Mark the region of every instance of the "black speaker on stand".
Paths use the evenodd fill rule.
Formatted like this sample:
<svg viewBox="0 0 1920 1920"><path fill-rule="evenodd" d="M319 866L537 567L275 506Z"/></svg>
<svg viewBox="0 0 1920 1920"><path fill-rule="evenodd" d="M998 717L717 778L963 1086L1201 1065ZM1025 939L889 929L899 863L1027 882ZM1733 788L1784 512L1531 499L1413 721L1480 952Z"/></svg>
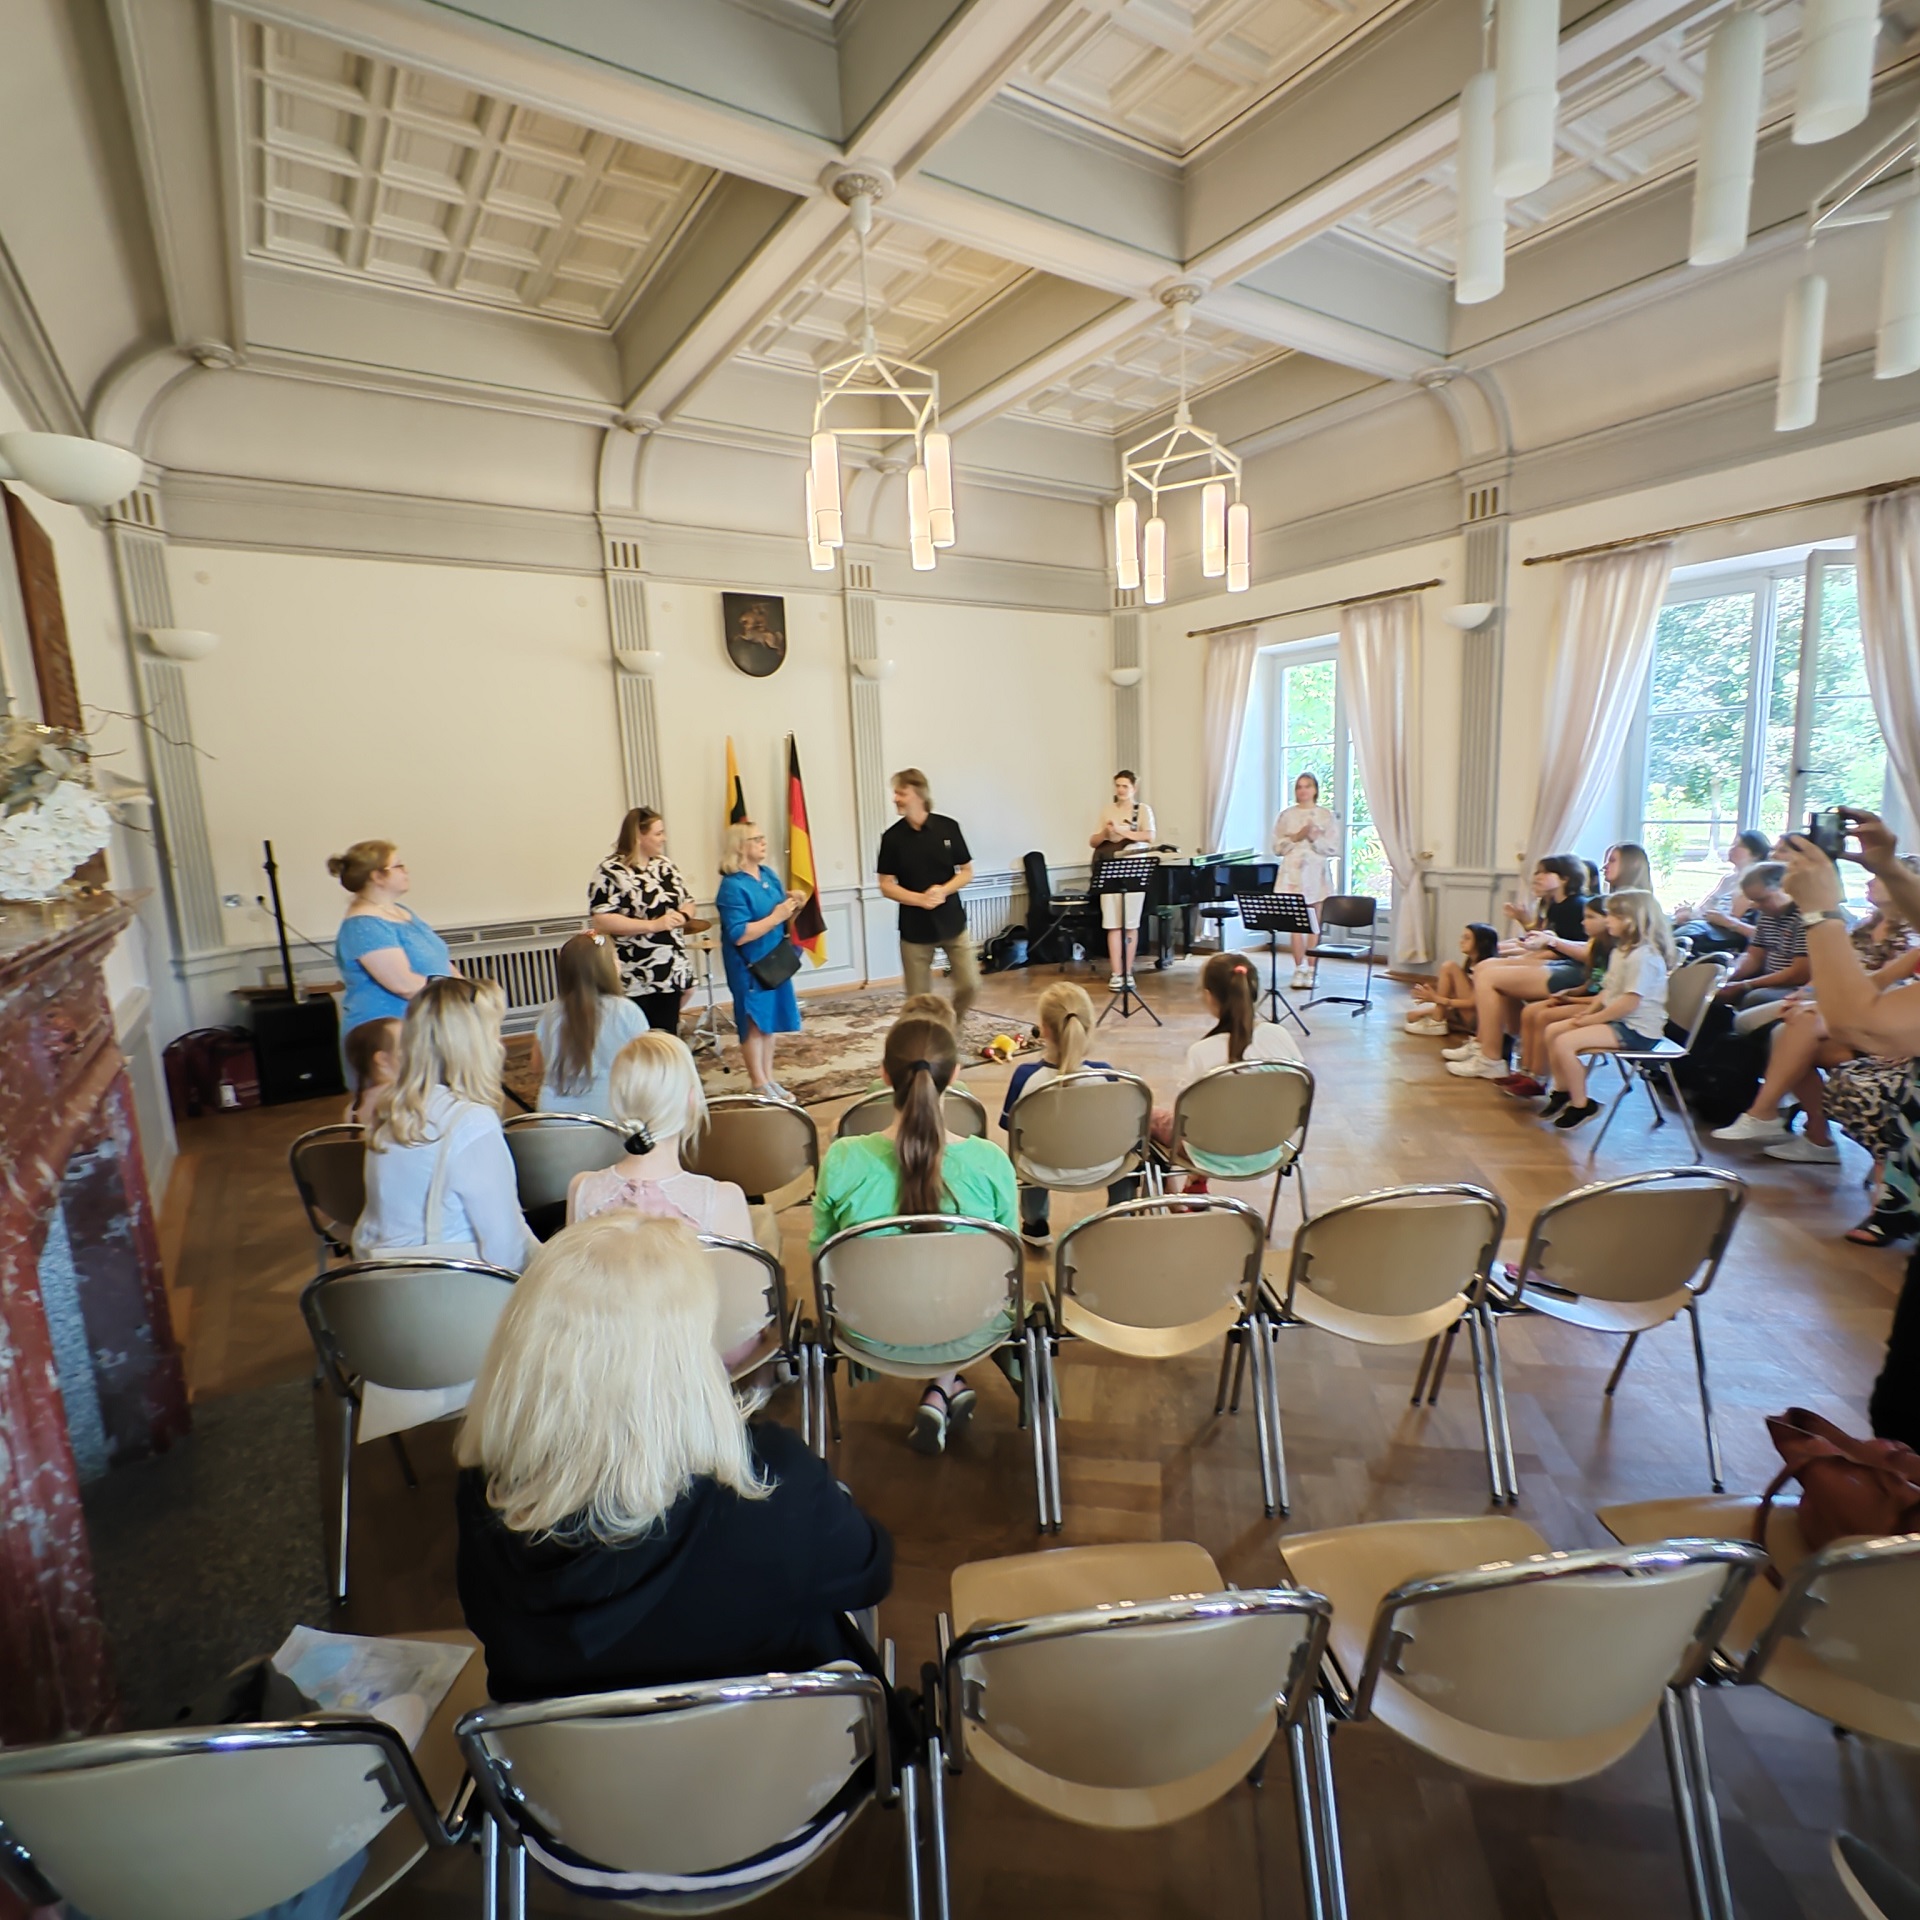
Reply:
<svg viewBox="0 0 1920 1920"><path fill-rule="evenodd" d="M345 1093L336 1005L331 994L301 995L295 981L272 844L265 840L263 847L282 965L283 990L252 998L251 1009L262 1106Z"/></svg>

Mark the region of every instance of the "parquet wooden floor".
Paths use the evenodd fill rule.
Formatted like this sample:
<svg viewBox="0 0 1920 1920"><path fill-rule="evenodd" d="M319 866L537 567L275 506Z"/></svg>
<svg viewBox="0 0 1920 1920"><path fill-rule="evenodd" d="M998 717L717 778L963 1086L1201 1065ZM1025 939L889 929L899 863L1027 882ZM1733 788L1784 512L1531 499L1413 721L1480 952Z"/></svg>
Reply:
<svg viewBox="0 0 1920 1920"><path fill-rule="evenodd" d="M1486 1483L1470 1371L1460 1354L1437 1410L1407 1406L1417 1353L1372 1353L1304 1331L1283 1341L1280 1378L1295 1506L1290 1521L1263 1520L1251 1419L1212 1416L1213 1356L1157 1366L1070 1348L1061 1361L1067 1522L1060 1544L1158 1538L1197 1539L1238 1584L1270 1582L1284 1532L1364 1520L1486 1511ZM1355 1915L1570 1920L1686 1914L1680 1857L1657 1738L1599 1780L1544 1794L1470 1781L1371 1728L1345 1728L1334 1743ZM1838 1236L1863 1211L1858 1154L1837 1170L1789 1166L1729 1148L1753 1195L1730 1261L1702 1310L1731 1490L1759 1489L1775 1464L1762 1416L1800 1402L1858 1431L1903 1267L1896 1254L1849 1248ZM1589 1176L1586 1135L1560 1136L1483 1083L1447 1077L1434 1042L1403 1034L1404 990L1383 981L1371 1014L1316 1008L1305 1051L1320 1086L1307 1162L1314 1208L1387 1183L1474 1180L1502 1195L1518 1236L1537 1206L1591 1177L1686 1161L1678 1123L1653 1131L1643 1101L1624 1112ZM1094 1834L1039 1817L973 1771L952 1794L957 1913L968 1916L1284 1915L1300 1910L1289 1797L1278 1755L1263 1792L1241 1787L1210 1812L1157 1835ZM1501 1329L1526 1517L1556 1546L1606 1545L1596 1506L1708 1485L1687 1334L1676 1325L1644 1340L1612 1404L1601 1395L1615 1343L1529 1317ZM1920 1767L1883 1747L1848 1739L1767 1695L1710 1700L1709 1731L1737 1898L1749 1920L1838 1920L1850 1910L1826 1863L1827 1834L1844 1824L1920 1865ZM285 1145L305 1127L338 1117L328 1105L211 1118L183 1128L179 1284L190 1294L191 1377L198 1396L305 1375L312 1361L293 1305L313 1255L285 1170ZM953 1454L929 1462L902 1444L912 1391L888 1382L841 1391L840 1475L896 1536L899 1573L881 1619L909 1673L932 1653L933 1621L956 1563L1035 1547L1030 1452L1003 1381L980 1369L981 1411ZM388 1460L369 1449L356 1481L355 1597L340 1625L367 1632L456 1624L449 1467L444 1432L410 1441L423 1487L409 1495ZM882 1811L865 1817L829 1859L759 1909L778 1914L877 1916L901 1911L900 1820ZM1192 963L1146 978L1145 995L1168 1023L1103 1027L1097 1052L1168 1089L1202 1024ZM374 1910L381 1916L470 1914L477 1896L473 1861L438 1858ZM1024 1016L1052 973L990 978L984 1003ZM786 1215L789 1274L805 1282L806 1212ZM1007 1069L980 1067L967 1080L996 1109ZM535 1888L536 1912L574 1913L565 1897ZM1092 1204L1058 1199L1055 1229ZM1298 1214L1288 1196L1275 1233L1283 1244ZM826 1139L839 1109L816 1111Z"/></svg>

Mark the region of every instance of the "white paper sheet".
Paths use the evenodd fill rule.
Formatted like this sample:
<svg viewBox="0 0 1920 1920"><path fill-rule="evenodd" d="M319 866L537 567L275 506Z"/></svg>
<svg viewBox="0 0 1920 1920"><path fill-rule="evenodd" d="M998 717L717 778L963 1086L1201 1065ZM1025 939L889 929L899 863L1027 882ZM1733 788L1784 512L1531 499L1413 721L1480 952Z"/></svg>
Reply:
<svg viewBox="0 0 1920 1920"><path fill-rule="evenodd" d="M455 1644L337 1634L297 1625L273 1658L273 1664L323 1709L375 1715L394 1728L412 1749L471 1655L472 1648Z"/></svg>

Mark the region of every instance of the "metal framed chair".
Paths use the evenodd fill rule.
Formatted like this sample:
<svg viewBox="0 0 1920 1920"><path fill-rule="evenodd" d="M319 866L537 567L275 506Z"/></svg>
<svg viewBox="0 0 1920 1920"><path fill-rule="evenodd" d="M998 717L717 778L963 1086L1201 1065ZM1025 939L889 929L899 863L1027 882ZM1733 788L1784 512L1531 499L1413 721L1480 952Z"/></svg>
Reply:
<svg viewBox="0 0 1920 1920"><path fill-rule="evenodd" d="M299 1303L329 1388L341 1404L342 1426L334 1599L343 1602L347 1595L351 1476L354 1447L362 1440L391 1436L410 1485L413 1477L399 1436L411 1427L451 1416L463 1409L516 1275L480 1262L390 1256L334 1268L305 1284Z"/></svg>
<svg viewBox="0 0 1920 1920"><path fill-rule="evenodd" d="M1589 1150L1589 1165L1595 1159L1614 1118L1637 1082L1645 1091L1656 1129L1666 1123L1652 1083L1662 1080L1681 1117L1696 1164L1705 1158L1698 1133L1674 1074L1675 1065L1691 1055L1730 963L1727 955L1714 955L1685 963L1671 972L1668 985L1668 1025L1682 1027L1686 1039L1679 1045L1663 1036L1649 1050L1611 1051L1602 1056L1618 1066L1621 1084L1607 1111Z"/></svg>
<svg viewBox="0 0 1920 1920"><path fill-rule="evenodd" d="M365 1131L360 1126L342 1123L313 1129L296 1138L289 1150L289 1167L302 1205L316 1240L316 1273L326 1273L330 1260L351 1258L351 1232L365 1206Z"/></svg>
<svg viewBox="0 0 1920 1920"><path fill-rule="evenodd" d="M522 1212L529 1216L564 1208L572 1179L581 1172L598 1171L616 1162L625 1152L625 1132L612 1121L595 1116L542 1111L516 1115L503 1122L503 1132L514 1163L518 1196Z"/></svg>
<svg viewBox="0 0 1920 1920"><path fill-rule="evenodd" d="M707 1126L695 1137L681 1141L681 1159L684 1169L740 1186L749 1201L757 1241L770 1248L778 1248L781 1238L777 1212L771 1198L806 1180L806 1190L788 1196L787 1205L809 1198L819 1169L820 1147L816 1123L803 1109L771 1097L752 1095L722 1095L709 1100Z"/></svg>
<svg viewBox="0 0 1920 1920"><path fill-rule="evenodd" d="M1626 1336L1626 1344L1604 1390L1613 1396L1640 1336L1685 1314L1691 1331L1711 1481L1716 1493L1723 1487L1723 1467L1708 1384L1699 1303L1715 1277L1747 1199L1746 1184L1730 1172L1701 1167L1656 1170L1592 1184L1547 1205L1535 1216L1509 1291L1495 1285L1494 1304L1502 1312L1531 1311L1596 1332Z"/></svg>
<svg viewBox="0 0 1920 1920"><path fill-rule="evenodd" d="M1488 1300L1489 1268L1505 1228L1506 1208L1494 1193L1468 1184L1435 1184L1386 1189L1347 1200L1303 1223L1294 1236L1284 1290L1265 1289L1269 1308L1251 1318L1236 1359L1233 1395L1237 1407L1240 1367L1251 1350L1257 1403L1266 1404L1280 1514L1289 1510L1273 1337L1282 1330L1309 1327L1369 1346L1427 1345L1413 1399L1417 1405L1437 1339L1466 1324L1471 1344L1493 1503L1517 1501L1518 1493L1497 1339ZM1227 1365L1223 1362L1217 1406L1227 1398Z"/></svg>
<svg viewBox="0 0 1920 1920"><path fill-rule="evenodd" d="M1829 1851L1838 1879L1857 1911L1869 1920L1920 1920L1920 1884L1874 1848L1850 1833L1837 1833L1831 1838Z"/></svg>
<svg viewBox="0 0 1920 1920"><path fill-rule="evenodd" d="M1731 1540L1681 1539L1630 1549L1555 1553L1535 1530L1512 1517L1379 1523L1286 1538L1279 1544L1289 1576L1327 1595L1334 1609L1322 1693L1342 1720L1377 1722L1411 1744L1465 1771L1511 1785L1549 1787L1588 1778L1616 1763L1660 1719L1694 1911L1703 1920L1734 1920L1696 1685L1765 1555L1758 1546Z"/></svg>
<svg viewBox="0 0 1920 1920"><path fill-rule="evenodd" d="M0 1881L36 1911L64 1898L96 1920L237 1920L292 1899L368 1854L343 1911L354 1914L400 1880L430 1848L450 1848L464 1839L462 1825L440 1810L451 1805L465 1775L450 1732L456 1715L485 1697L484 1665L475 1655L421 1738L417 1760L397 1731L373 1717L343 1715L69 1740L0 1750Z"/></svg>
<svg viewBox="0 0 1920 1920"><path fill-rule="evenodd" d="M1372 896L1343 894L1326 896L1315 909L1320 930L1308 954L1317 964L1323 957L1364 963L1363 995L1317 994L1308 1000L1307 1007L1328 1004L1350 1004L1354 1010L1350 1017L1358 1017L1371 1007L1371 987L1375 969L1375 938L1378 916L1377 900ZM1347 931L1349 938L1330 942L1326 937L1329 928Z"/></svg>
<svg viewBox="0 0 1920 1920"><path fill-rule="evenodd" d="M1242 1329L1258 1305L1265 1232L1255 1210L1228 1198L1198 1195L1157 1197L1123 1203L1075 1223L1057 1245L1044 1314L1029 1320L1026 1336L1040 1531L1059 1531L1064 1517L1059 1455L1055 1363L1063 1341L1077 1339L1140 1359L1162 1359L1193 1352ZM1275 1497L1269 1430L1264 1416L1257 1423L1263 1490L1269 1512Z"/></svg>
<svg viewBox="0 0 1920 1920"><path fill-rule="evenodd" d="M1114 1069L1085 1069L1028 1086L1014 1103L1007 1120L1008 1152L1021 1185L1065 1192L1103 1190L1118 1181L1145 1172L1149 1163L1153 1091L1141 1077Z"/></svg>
<svg viewBox="0 0 1920 1920"><path fill-rule="evenodd" d="M1302 1161L1315 1091L1314 1075L1302 1064L1245 1060L1211 1070L1181 1090L1174 1103L1167 1163L1172 1168L1226 1179L1251 1180L1273 1174L1273 1192L1266 1218L1266 1231L1271 1234L1282 1184L1290 1174L1298 1184L1303 1223L1309 1214Z"/></svg>
<svg viewBox="0 0 1920 1920"><path fill-rule="evenodd" d="M814 1254L813 1271L820 1323L804 1354L813 1427L808 1440L823 1459L839 1429L832 1377L841 1359L889 1376L929 1381L971 1365L1022 1337L1023 1251L1018 1236L994 1222L946 1214L886 1217L847 1228L826 1240ZM935 1361L902 1357L916 1349L937 1350ZM1030 1403L1035 1391L1030 1373L1021 1391Z"/></svg>
<svg viewBox="0 0 1920 1920"><path fill-rule="evenodd" d="M1337 1813L1331 1798L1325 1710L1314 1689L1330 1626L1324 1597L1290 1588L1228 1589L1207 1552L1186 1542L1064 1549L964 1565L952 1574L952 1615L939 1618L940 1663L926 1756L936 1916L950 1916L947 1775L959 1780L971 1764L1019 1798L1076 1824L1106 1830L1155 1830L1210 1807L1248 1778L1259 1781L1276 1734L1285 1734L1291 1766L1307 1912L1317 1920L1346 1912Z"/></svg>
<svg viewBox="0 0 1920 1920"><path fill-rule="evenodd" d="M988 1138L991 1124L985 1107L976 1094L956 1081L946 1089L942 1099L943 1119L947 1133L957 1137ZM883 1088L859 1097L844 1110L836 1126L835 1139L881 1132L891 1123L895 1112L893 1091Z"/></svg>
<svg viewBox="0 0 1920 1920"><path fill-rule="evenodd" d="M729 1365L730 1378L737 1382L775 1358L784 1358L799 1371L799 1310L789 1305L783 1264L778 1256L757 1244L705 1233L699 1237L715 1273L720 1298L713 1345L724 1356L753 1344L750 1355ZM803 1374L803 1431L811 1432L805 1409Z"/></svg>
<svg viewBox="0 0 1920 1920"><path fill-rule="evenodd" d="M884 1686L863 1671L828 1669L601 1693L479 1709L455 1729L481 1806L486 1913L524 1920L528 1854L577 1884L590 1875L592 1892L630 1911L708 1912L745 1903L790 1881L827 1850L869 1803L903 1804L910 1832L906 1853L910 1914L920 1912L915 1775L909 1768L896 1783Z"/></svg>

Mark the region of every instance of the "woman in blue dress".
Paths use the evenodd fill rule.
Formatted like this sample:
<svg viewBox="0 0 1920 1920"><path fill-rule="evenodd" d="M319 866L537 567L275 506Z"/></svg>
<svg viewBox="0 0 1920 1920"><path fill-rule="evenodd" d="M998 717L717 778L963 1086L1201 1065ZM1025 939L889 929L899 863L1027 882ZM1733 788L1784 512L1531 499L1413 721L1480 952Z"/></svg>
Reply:
<svg viewBox="0 0 1920 1920"><path fill-rule="evenodd" d="M445 940L401 902L411 885L407 868L398 858L394 842L363 841L327 861L328 869L354 898L337 934L335 956L345 987L341 1026L343 1038L365 1022L404 1017L409 1003L431 978L451 976L455 971Z"/></svg>
<svg viewBox="0 0 1920 1920"><path fill-rule="evenodd" d="M751 972L752 963L774 952L787 937L786 927L804 897L790 892L765 862L767 835L750 822L736 822L728 827L716 901L724 964L744 1059L754 1094L792 1101L792 1096L772 1078L774 1036L801 1027L797 996L791 977L776 987L765 987Z"/></svg>

